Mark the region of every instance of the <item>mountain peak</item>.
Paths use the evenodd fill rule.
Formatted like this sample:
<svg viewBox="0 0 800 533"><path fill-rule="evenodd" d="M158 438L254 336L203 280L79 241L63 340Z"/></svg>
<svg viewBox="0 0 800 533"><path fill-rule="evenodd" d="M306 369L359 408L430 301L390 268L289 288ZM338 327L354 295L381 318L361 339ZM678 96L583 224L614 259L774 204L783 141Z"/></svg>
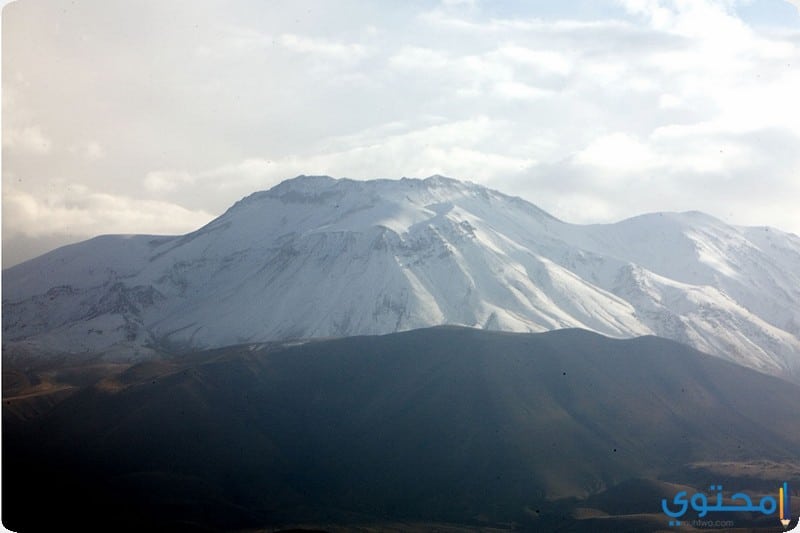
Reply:
<svg viewBox="0 0 800 533"><path fill-rule="evenodd" d="M449 186L449 187L470 185L473 186L477 186L473 183L459 180L449 177L437 174L426 177L423 181L426 185L443 186Z"/></svg>
<svg viewBox="0 0 800 533"><path fill-rule="evenodd" d="M406 202L428 204L465 196L481 197L485 200L491 196L502 197L513 202L528 203L521 199L507 196L477 184L440 175L433 175L423 179L416 178L355 180L348 178L336 178L325 175L300 175L283 181L267 190L255 192L235 203L227 212L269 199L294 204L312 204L338 207L345 202L350 209L372 205L381 200L391 203Z"/></svg>
<svg viewBox="0 0 800 533"><path fill-rule="evenodd" d="M345 178L336 178L326 175L299 175L295 177L287 179L276 185L269 190L273 190L283 188L307 189L314 188L326 188L331 186L340 181L352 181Z"/></svg>
<svg viewBox="0 0 800 533"><path fill-rule="evenodd" d="M768 372L800 374L800 276L797 269L800 242L767 232L744 231L695 213L653 214L613 224L582 226L562 223L526 201L479 185L439 175L420 178L361 180L302 175L242 199L222 216L189 235L167 239L144 237L88 241L4 271L3 339L77 351L100 351L128 342L179 349L301 338L379 334L444 324L515 331L538 331L578 327L617 337L657 334Z"/></svg>

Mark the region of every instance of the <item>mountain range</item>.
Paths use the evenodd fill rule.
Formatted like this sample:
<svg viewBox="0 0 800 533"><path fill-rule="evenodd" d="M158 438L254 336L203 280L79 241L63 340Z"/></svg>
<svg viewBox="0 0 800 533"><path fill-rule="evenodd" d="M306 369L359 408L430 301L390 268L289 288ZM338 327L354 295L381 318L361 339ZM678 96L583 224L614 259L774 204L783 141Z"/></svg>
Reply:
<svg viewBox="0 0 800 533"><path fill-rule="evenodd" d="M613 224L575 225L560 220L524 200L472 183L443 178L357 181L319 176L300 176L242 199L206 226L183 236L107 235L61 248L3 271L3 339L5 356L104 353L106 358L135 358L246 343L389 333L445 324L517 332L536 332L578 327L618 338L658 335L761 371L800 382L800 237L771 228L733 226L699 212L645 214Z"/></svg>

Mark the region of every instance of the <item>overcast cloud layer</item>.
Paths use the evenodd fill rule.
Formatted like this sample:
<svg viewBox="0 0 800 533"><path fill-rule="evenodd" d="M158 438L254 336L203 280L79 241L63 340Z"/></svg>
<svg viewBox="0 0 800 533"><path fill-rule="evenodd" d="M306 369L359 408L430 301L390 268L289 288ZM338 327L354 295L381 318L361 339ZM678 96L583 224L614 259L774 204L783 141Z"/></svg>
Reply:
<svg viewBox="0 0 800 533"><path fill-rule="evenodd" d="M773 226L800 234L800 11L787 1L643 0L497 3L457 0L437 2L84 1L20 1L3 10L3 266L9 266L62 244L104 233L183 233L199 227L245 195L301 173L361 179L442 174L479 183L523 197L566 221L581 223L614 221L643 212L698 209L735 224Z"/></svg>

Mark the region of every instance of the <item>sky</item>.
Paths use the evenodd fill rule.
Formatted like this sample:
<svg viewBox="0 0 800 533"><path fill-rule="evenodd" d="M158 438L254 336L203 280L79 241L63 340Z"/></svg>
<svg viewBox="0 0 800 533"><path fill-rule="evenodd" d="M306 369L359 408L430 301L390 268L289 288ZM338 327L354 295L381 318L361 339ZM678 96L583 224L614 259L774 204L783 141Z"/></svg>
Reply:
<svg viewBox="0 0 800 533"><path fill-rule="evenodd" d="M107 233L182 234L202 226L244 196L300 174L323 174L356 179L418 177L440 174L485 185L524 198L569 223L606 223L647 212L700 210L736 225L768 225L800 235L800 1L758 0L393 1L21 0L5 5L2 16L2 263L5 268L64 244Z"/></svg>

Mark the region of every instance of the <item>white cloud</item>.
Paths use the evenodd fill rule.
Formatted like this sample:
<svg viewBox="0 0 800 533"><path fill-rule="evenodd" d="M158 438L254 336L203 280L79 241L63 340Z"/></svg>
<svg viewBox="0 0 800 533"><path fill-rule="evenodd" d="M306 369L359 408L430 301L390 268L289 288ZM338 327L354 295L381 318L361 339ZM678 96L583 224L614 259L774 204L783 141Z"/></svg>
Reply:
<svg viewBox="0 0 800 533"><path fill-rule="evenodd" d="M85 157L88 159L98 159L103 158L105 154L103 148L97 141L91 141L86 144L85 149Z"/></svg>
<svg viewBox="0 0 800 533"><path fill-rule="evenodd" d="M527 84L514 81L504 81L495 85L495 92L503 98L529 100L534 100L546 97L551 94L550 92Z"/></svg>
<svg viewBox="0 0 800 533"><path fill-rule="evenodd" d="M466 6L472 7L476 5L476 0L442 0L442 4L447 7L451 7Z"/></svg>
<svg viewBox="0 0 800 533"><path fill-rule="evenodd" d="M800 0L788 0L786 1L793 5L797 8L799 13L800 13Z"/></svg>
<svg viewBox="0 0 800 533"><path fill-rule="evenodd" d="M566 75L572 70L573 62L567 55L562 52L551 50L540 50L514 45L507 45L499 48L498 53L503 56L507 57L511 60L526 66L532 66L543 70L561 75Z"/></svg>
<svg viewBox="0 0 800 533"><path fill-rule="evenodd" d="M299 53L319 56L323 58L343 61L354 62L364 58L368 53L367 49L363 46L359 44L334 42L292 34L283 34L279 36L278 41L281 45L290 50Z"/></svg>
<svg viewBox="0 0 800 533"><path fill-rule="evenodd" d="M651 23L655 28L660 29L668 26L674 22L674 12L666 7L662 0L618 0L619 3L631 13L648 17Z"/></svg>
<svg viewBox="0 0 800 533"><path fill-rule="evenodd" d="M124 233L181 234L198 228L213 218L211 214L203 211L192 211L175 204L163 201L134 199L91 190L83 186L73 185L59 194L54 193L36 196L19 190L7 191L3 194L4 231L8 236L22 235L37 237L56 234L90 236L102 233Z"/></svg>
<svg viewBox="0 0 800 533"><path fill-rule="evenodd" d="M629 65L623 60L619 60L609 61L600 59L584 65L584 73L593 83L602 84L612 84L616 83L623 84L627 84Z"/></svg>
<svg viewBox="0 0 800 533"><path fill-rule="evenodd" d="M30 126L17 129L6 128L3 132L3 145L13 150L19 150L28 153L41 155L50 153L52 146L52 142L42 131L40 127L36 126Z"/></svg>
<svg viewBox="0 0 800 533"><path fill-rule="evenodd" d="M618 217L619 209L615 203L602 198L595 194L588 194L577 191L571 191L566 193L561 193L551 198L542 198L552 202L550 208L565 220L575 223L591 223L612 220Z"/></svg>
<svg viewBox="0 0 800 533"><path fill-rule="evenodd" d="M576 163L602 168L617 172L640 172L652 168L660 163L659 159L646 144L627 134L618 132L600 137L594 140L583 150L576 155Z"/></svg>
<svg viewBox="0 0 800 533"><path fill-rule="evenodd" d="M406 69L434 70L442 68L449 65L451 61L447 54L427 48L405 46L389 58L389 64L395 68Z"/></svg>
<svg viewBox="0 0 800 533"><path fill-rule="evenodd" d="M149 191L156 193L164 193L174 191L187 185L191 185L195 180L192 175L184 171L159 170L146 173L144 180L144 187Z"/></svg>
<svg viewBox="0 0 800 533"><path fill-rule="evenodd" d="M659 98L659 107L666 109L676 109L682 106L683 101L675 95L671 94L662 94Z"/></svg>
<svg viewBox="0 0 800 533"><path fill-rule="evenodd" d="M499 139L502 145L503 131L508 129L508 123L479 116L463 120L434 124L415 129L401 123L391 123L358 135L344 136L330 141L328 150L305 155L295 154L272 159L250 158L227 164L192 175L187 172L155 171L148 173L146 180L151 191L160 195L178 194L182 183L190 184L195 194L226 194L238 198L254 191L268 188L287 178L302 174L326 174L357 179L367 179L377 177L396 177L400 174L410 177L426 177L435 173L491 183L512 175L518 175L536 164L535 159L526 154L497 150L493 141Z"/></svg>
<svg viewBox="0 0 800 533"><path fill-rule="evenodd" d="M70 153L75 154L85 159L90 161L102 159L105 155L105 151L100 143L96 141L90 141L86 143L74 145L69 148Z"/></svg>
<svg viewBox="0 0 800 533"><path fill-rule="evenodd" d="M455 16L450 13L440 9L436 9L418 14L422 22L438 29L470 33L476 36L485 35L496 35L497 33L521 35L536 33L546 37L577 32L629 32L637 30L635 26L625 21L612 19L604 20L591 20L569 19L546 20L542 18L530 17L500 18L492 18L477 20L470 20L461 16Z"/></svg>

